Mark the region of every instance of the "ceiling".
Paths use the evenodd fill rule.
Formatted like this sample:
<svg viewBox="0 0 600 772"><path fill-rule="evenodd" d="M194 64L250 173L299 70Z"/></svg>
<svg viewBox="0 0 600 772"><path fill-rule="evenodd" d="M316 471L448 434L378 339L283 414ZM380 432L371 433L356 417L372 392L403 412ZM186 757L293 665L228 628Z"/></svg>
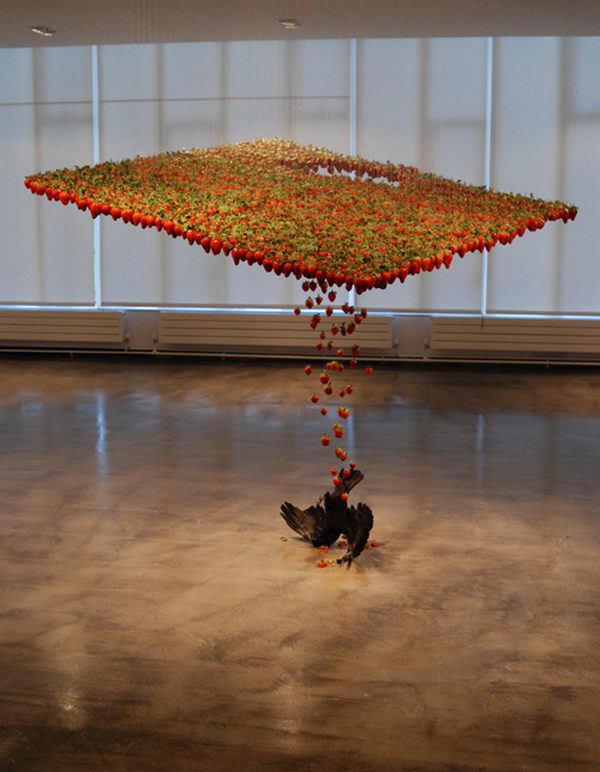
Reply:
<svg viewBox="0 0 600 772"><path fill-rule="evenodd" d="M600 3L596 0L219 0L100 0L1 0L0 47L14 47L152 43L163 42L321 38L520 36L565 36L600 35ZM42 37L31 32L29 27L42 25L58 30L53 37ZM296 30L285 31L277 20L282 18L296 18L302 25Z"/></svg>

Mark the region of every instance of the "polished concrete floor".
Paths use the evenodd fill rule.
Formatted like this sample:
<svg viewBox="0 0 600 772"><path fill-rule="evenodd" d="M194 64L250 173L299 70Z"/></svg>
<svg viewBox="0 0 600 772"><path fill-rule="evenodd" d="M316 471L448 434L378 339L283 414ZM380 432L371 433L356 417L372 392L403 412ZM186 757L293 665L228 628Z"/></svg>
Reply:
<svg viewBox="0 0 600 772"><path fill-rule="evenodd" d="M191 360L6 357L0 359L0 770L211 771L335 770L396 771L600 770L600 370L453 367L380 369L370 378L358 375L347 442L367 478L351 496L369 502L375 513L374 537L390 543L364 553L352 568L315 568L320 554L287 530L277 511L284 498L306 507L327 488L331 453L318 442L325 421L307 399L312 389L299 363L215 362Z"/></svg>

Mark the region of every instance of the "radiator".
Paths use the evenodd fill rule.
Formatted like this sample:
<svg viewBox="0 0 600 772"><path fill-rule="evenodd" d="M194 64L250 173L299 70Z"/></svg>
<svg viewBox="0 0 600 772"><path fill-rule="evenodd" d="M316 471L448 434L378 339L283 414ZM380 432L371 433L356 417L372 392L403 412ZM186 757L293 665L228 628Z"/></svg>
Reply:
<svg viewBox="0 0 600 772"><path fill-rule="evenodd" d="M86 345L96 348L123 346L126 339L124 325L124 314L119 311L102 311L98 310L82 311L32 310L17 309L13 310L0 310L0 346L34 345L44 347L60 348L72 345L81 346Z"/></svg>
<svg viewBox="0 0 600 772"><path fill-rule="evenodd" d="M484 317L474 318L433 317L431 321L431 333L429 343L429 358L435 358L436 354L447 357L450 352L526 352L550 354L586 354L595 355L600 354L600 320L538 319L524 319Z"/></svg>
<svg viewBox="0 0 600 772"><path fill-rule="evenodd" d="M271 350L281 353L294 353L309 349L314 352L318 334L309 327L309 315L297 316L291 313L261 314L205 313L181 312L160 312L158 324L157 349L161 351L176 350L198 350L230 352ZM341 346L358 344L363 353L381 354L391 352L393 346L391 317L368 316L356 329L352 335L344 337L340 334L335 338ZM327 321L340 323L344 317L335 314ZM323 329L327 329L329 323L322 319Z"/></svg>

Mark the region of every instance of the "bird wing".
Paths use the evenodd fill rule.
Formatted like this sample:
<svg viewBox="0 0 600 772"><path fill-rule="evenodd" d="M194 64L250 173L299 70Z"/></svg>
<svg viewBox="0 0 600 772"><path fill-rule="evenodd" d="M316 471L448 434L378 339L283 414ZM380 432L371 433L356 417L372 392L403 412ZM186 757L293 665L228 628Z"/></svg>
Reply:
<svg viewBox="0 0 600 772"><path fill-rule="evenodd" d="M366 504L360 503L356 507L352 506L348 507L347 518L347 527L345 533L348 546L346 554L338 561L339 563L346 562L351 563L353 559L359 556L366 546L370 532L374 522L372 510Z"/></svg>
<svg viewBox="0 0 600 772"><path fill-rule="evenodd" d="M341 532L331 521L324 508L320 505L312 506L303 511L289 502L284 502L281 507L281 515L291 529L306 539L312 542L314 546L329 546L338 538Z"/></svg>

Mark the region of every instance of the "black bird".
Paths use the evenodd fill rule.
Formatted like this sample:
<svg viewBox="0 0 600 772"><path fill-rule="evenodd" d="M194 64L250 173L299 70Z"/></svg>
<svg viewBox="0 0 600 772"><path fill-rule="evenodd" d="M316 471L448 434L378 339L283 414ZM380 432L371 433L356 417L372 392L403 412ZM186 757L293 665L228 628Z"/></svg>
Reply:
<svg viewBox="0 0 600 772"><path fill-rule="evenodd" d="M360 502L356 507L347 505L346 500L342 498L342 493L347 493L365 477L360 471L355 469L348 477L342 479L342 485L336 487L332 494L327 492L317 504L303 511L289 502L284 502L281 508L281 515L290 528L317 547L331 545L343 534L348 544L346 554L336 562L350 564L365 548L373 523L372 509Z"/></svg>

